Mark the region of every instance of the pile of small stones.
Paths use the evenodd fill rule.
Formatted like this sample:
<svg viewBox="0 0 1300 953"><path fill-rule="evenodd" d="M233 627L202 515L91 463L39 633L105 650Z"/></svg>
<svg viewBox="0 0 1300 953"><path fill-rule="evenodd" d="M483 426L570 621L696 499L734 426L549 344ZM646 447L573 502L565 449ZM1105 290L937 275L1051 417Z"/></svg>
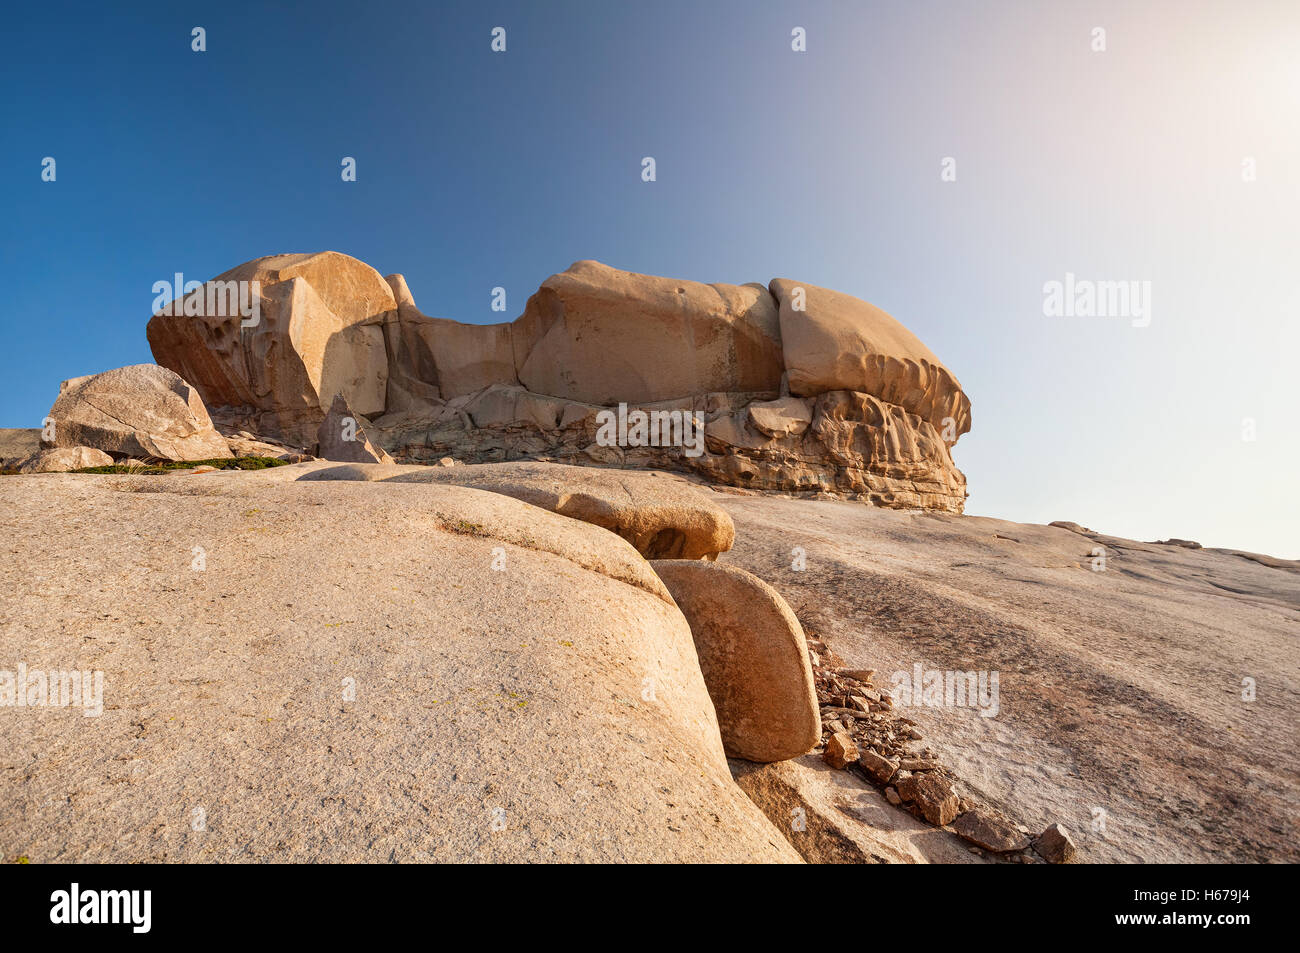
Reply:
<svg viewBox="0 0 1300 953"><path fill-rule="evenodd" d="M890 693L873 687L874 670L849 668L816 636L805 631L821 713L823 758L833 768L852 771L881 790L886 800L935 826L947 827L972 844L971 851L1021 863L1067 863L1075 856L1076 848L1068 832L1058 824L1053 824L1035 839L1027 827L1013 824L1002 814L965 796L955 775L939 762L937 753L927 746L916 752L908 749L924 739L913 721L896 713Z"/></svg>

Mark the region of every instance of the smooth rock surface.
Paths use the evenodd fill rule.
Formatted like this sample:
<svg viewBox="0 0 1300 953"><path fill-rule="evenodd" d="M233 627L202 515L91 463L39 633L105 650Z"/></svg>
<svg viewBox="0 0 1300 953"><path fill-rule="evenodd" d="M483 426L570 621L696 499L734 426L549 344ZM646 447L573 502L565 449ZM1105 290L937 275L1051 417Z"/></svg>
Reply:
<svg viewBox="0 0 1300 953"><path fill-rule="evenodd" d="M54 708L4 711L5 743L0 749L0 843L6 861L61 862L798 861L798 855L732 780L688 625L644 560L617 536L503 496L455 486L286 482L281 469L174 477L46 475L0 480L0 532L11 555L0 567L0 657L43 670L82 668L104 672L101 716ZM205 552L205 570L193 569L196 545ZM646 678L655 685L654 702L642 698Z"/></svg>
<svg viewBox="0 0 1300 953"><path fill-rule="evenodd" d="M717 391L776 391L782 374L781 339L775 302L761 285L709 284L626 272L589 259L545 280L514 324L513 339L519 383L534 392L593 404L646 403Z"/></svg>
<svg viewBox="0 0 1300 953"><path fill-rule="evenodd" d="M849 669L876 669L875 685L892 690L896 673L909 680L917 663L926 671L992 671L1000 674L997 713L984 718L978 707L898 706L975 798L1036 831L1058 821L1074 833L1081 861L1096 863L1300 862L1300 752L1292 697L1300 690L1295 661L1297 621L1300 617L1300 562L1212 548L1193 550L1062 528L940 513L909 513L844 502L717 494L736 523L736 545L720 562L746 568L772 584L798 610L806 631L824 639ZM1090 552L1105 547L1108 570L1092 572ZM1244 700L1242 680L1249 675L1260 688L1254 701ZM804 571L790 568L795 545L807 551ZM1096 806L1107 811L1106 832L1092 830Z"/></svg>
<svg viewBox="0 0 1300 953"><path fill-rule="evenodd" d="M690 624L704 677L718 716L725 748L729 756L759 762L779 761L801 756L820 742L820 715L802 628L787 604L776 591L753 575L737 568L690 560L655 560L652 564Z"/></svg>

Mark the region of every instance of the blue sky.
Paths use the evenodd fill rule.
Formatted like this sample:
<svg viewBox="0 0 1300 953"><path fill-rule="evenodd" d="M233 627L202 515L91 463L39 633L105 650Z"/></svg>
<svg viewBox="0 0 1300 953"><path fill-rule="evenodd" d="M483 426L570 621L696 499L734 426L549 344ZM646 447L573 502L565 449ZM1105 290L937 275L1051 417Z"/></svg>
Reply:
<svg viewBox="0 0 1300 953"><path fill-rule="evenodd" d="M973 401L974 427L954 451L971 484L968 512L1026 521L1071 519L1111 533L1148 539L1172 536L1300 558L1295 380L1300 341L1300 5L1293 2L989 3L746 2L530 3L295 4L27 4L10 10L0 44L0 275L5 280L0 426L38 426L65 378L152 359L144 335L155 283L179 271L200 281L261 254L336 249L406 278L426 314L492 322L491 288L505 286L511 318L545 277L584 257L648 274L740 283L786 277L843 290L878 304L906 323L957 375ZM1070 273L1092 280L1151 281L1151 322L1044 315L1043 284ZM358 181L340 181L341 157L357 157ZM507 52L490 52L492 27L507 28ZM641 182L641 157L656 158L658 181ZM793 27L807 30L807 53L790 50ZM207 52L191 51L192 27L206 28ZM40 181L44 156L57 159L57 181ZM940 181L941 160L956 158L957 181ZM1106 51L1091 50L1095 27L1106 29Z"/></svg>

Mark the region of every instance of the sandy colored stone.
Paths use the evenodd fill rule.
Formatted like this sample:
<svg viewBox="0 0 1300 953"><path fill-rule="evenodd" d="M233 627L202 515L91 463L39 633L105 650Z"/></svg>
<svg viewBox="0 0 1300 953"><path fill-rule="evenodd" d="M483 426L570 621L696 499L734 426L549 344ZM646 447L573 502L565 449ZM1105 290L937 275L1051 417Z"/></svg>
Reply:
<svg viewBox="0 0 1300 953"><path fill-rule="evenodd" d="M715 494L736 522L736 544L725 560L762 575L796 608L807 630L824 638L849 669L876 668L875 687L891 691L895 672L908 677L918 661L925 670L999 672L999 714L985 718L972 707L898 707L898 713L916 721L949 769L977 790L981 799L1034 830L1075 817L1079 859L1094 863L1300 862L1300 825L1295 778L1300 776L1300 745L1278 743L1295 735L1294 713L1285 705L1243 701L1242 677L1282 686L1295 678L1295 615L1300 606L1300 562L1269 566L1230 552L1158 546L1123 538L981 517L908 512L835 501ZM1109 837L1091 834L1089 806L1105 806L1112 820ZM1089 552L1099 544L1109 553L1107 572L1091 572ZM808 571L792 571L790 551L797 544L808 549ZM1251 779L1250 812L1238 808L1242 776ZM1170 814L1170 803L1196 804L1195 813Z"/></svg>
<svg viewBox="0 0 1300 953"><path fill-rule="evenodd" d="M379 479L402 483L439 483L460 485L505 494L539 507L606 528L628 540L645 558L711 559L731 547L735 533L726 512L701 491L679 479L660 473L589 468L534 462L517 462L447 467L412 467L397 471L384 471ZM335 472L315 471L305 480L366 479L364 469L352 468Z"/></svg>
<svg viewBox="0 0 1300 953"><path fill-rule="evenodd" d="M16 468L20 474L66 472L86 468L112 465L113 459L107 453L87 447L61 447L39 451L17 462Z"/></svg>
<svg viewBox="0 0 1300 953"><path fill-rule="evenodd" d="M464 405L464 411L479 428L522 426L528 426L547 431L557 429L567 405L564 401L534 394L516 385L494 384L475 395Z"/></svg>
<svg viewBox="0 0 1300 953"><path fill-rule="evenodd" d="M1019 831L1004 818L984 808L977 808L960 814L952 823L953 831L966 840L984 849L1000 853L1012 852L1022 850L1030 846L1030 839Z"/></svg>
<svg viewBox="0 0 1300 953"><path fill-rule="evenodd" d="M895 785L899 795L906 802L914 802L929 823L939 826L950 824L956 818L959 808L959 801L949 782L935 774L927 772L904 777L900 776Z"/></svg>
<svg viewBox="0 0 1300 953"><path fill-rule="evenodd" d="M254 436L245 432L232 433L224 432L222 433L232 453L237 456L282 458L286 455L291 455L299 452L280 444L259 440Z"/></svg>
<svg viewBox="0 0 1300 953"><path fill-rule="evenodd" d="M1070 863L1075 857L1078 850L1069 832L1058 823L1053 823L1040 834L1033 844L1034 850L1041 856L1050 863L1057 864Z"/></svg>
<svg viewBox="0 0 1300 953"><path fill-rule="evenodd" d="M588 259L546 280L514 323L512 340L519 382L533 392L593 404L644 403L718 391L777 391L782 370L780 334L775 302L761 285L708 284L625 272Z"/></svg>
<svg viewBox="0 0 1300 953"><path fill-rule="evenodd" d="M801 282L780 278L771 280L769 289L778 302L784 360L790 392L797 396L813 396L833 390L861 391L899 406L942 431L946 418L953 418L954 439L970 429L970 403L955 377L913 333L883 310L850 295ZM804 311L794 309L796 288L804 291Z"/></svg>
<svg viewBox="0 0 1300 953"><path fill-rule="evenodd" d="M878 782L884 784L891 780L899 767L898 762L883 757L871 749L862 749L859 753L858 760L859 766Z"/></svg>
<svg viewBox="0 0 1300 953"><path fill-rule="evenodd" d="M850 772L834 769L814 753L796 759L762 765L734 758L729 761L734 778L808 863L942 863L967 864L984 862L968 853L965 843L946 830L935 828L884 801L879 791Z"/></svg>
<svg viewBox="0 0 1300 953"><path fill-rule="evenodd" d="M318 429L316 455L323 460L359 463L392 464L393 460L385 451L374 446L368 438L366 432L369 422L350 408L345 398L340 394L335 397L328 413Z"/></svg>
<svg viewBox="0 0 1300 953"><path fill-rule="evenodd" d="M715 706L728 756L766 763L801 756L820 742L820 716L802 627L787 604L775 590L749 572L729 566L693 560L657 560L651 563L690 623L704 677Z"/></svg>
<svg viewBox="0 0 1300 953"><path fill-rule="evenodd" d="M309 482L381 482L397 476L409 473L418 473L427 468L413 465L364 461L342 465L331 461L326 461L326 465L302 470L296 478Z"/></svg>
<svg viewBox="0 0 1300 953"><path fill-rule="evenodd" d="M0 428L0 467L9 467L41 449L41 430L37 428Z"/></svg>
<svg viewBox="0 0 1300 953"><path fill-rule="evenodd" d="M397 309L390 285L369 265L336 252L319 254L270 256L245 263L217 277L168 313L154 314L146 330L155 359L192 382L211 408L244 408L253 415L259 436L286 440L297 445L309 444L334 395L342 393L360 414L381 414L386 408L388 362L382 325ZM224 297L214 296L214 308L208 308L207 289L241 281L260 282L260 312L256 325L243 326L249 319L228 305ZM185 313L189 301L199 296L200 314Z"/></svg>
<svg viewBox="0 0 1300 953"><path fill-rule="evenodd" d="M949 448L933 425L899 406L861 392L830 391L810 400L812 422L802 430L793 426L784 434L779 432L788 415L764 415L763 408L772 404L789 408L785 401L755 403L711 418L706 426L707 454L687 464L711 480L758 489L831 493L866 500L881 506L962 512L966 496L966 477L955 466ZM750 408L759 407L757 423Z"/></svg>
<svg viewBox="0 0 1300 953"><path fill-rule="evenodd" d="M448 455L472 464L543 458L569 464L674 470L735 487L836 495L884 506L962 512L966 480L951 458L951 442L969 427L969 405L950 373L903 326L863 301L809 286L809 312L782 314L777 305L785 284L711 285L626 272L589 260L547 279L514 322L468 324L422 314L403 275L381 276L355 258L329 253L258 258L226 273L182 301L180 314L156 314L147 330L156 359L195 383L220 430L245 430L260 440L309 447L335 393L376 424L371 440L402 462L433 463ZM707 421L706 452L685 454L680 447L603 446L596 440L597 414L618 405L682 409ZM260 281L261 320L246 328L241 314L208 313L207 291L236 280Z"/></svg>
<svg viewBox="0 0 1300 953"><path fill-rule="evenodd" d="M103 714L92 718L68 709L4 711L5 743L0 749L0 841L9 862L22 853L34 862L797 862L798 855L732 780L688 625L644 560L617 536L503 496L454 486L280 482L261 470L177 477L48 475L0 480L0 533L9 552L0 572L0 657L43 669L82 667L104 672ZM191 569L195 545L206 551L206 570ZM655 680L655 702L641 698L644 679ZM499 547L505 569L491 569ZM193 830L199 808L206 828Z"/></svg>
<svg viewBox="0 0 1300 953"><path fill-rule="evenodd" d="M858 759L858 749L851 735L844 731L836 731L830 736L823 754L823 760L833 768L842 770Z"/></svg>
<svg viewBox="0 0 1300 953"><path fill-rule="evenodd" d="M199 393L170 369L151 364L127 366L80 379L62 390L49 412L54 428L53 440L42 444L52 447L88 447L118 456L136 456L178 461L231 457L227 443L215 430Z"/></svg>
<svg viewBox="0 0 1300 953"><path fill-rule="evenodd" d="M805 399L792 397L784 397L773 401L753 402L746 406L749 421L756 429L770 437L778 437L790 435L797 436L806 430L812 419L811 402Z"/></svg>
<svg viewBox="0 0 1300 953"><path fill-rule="evenodd" d="M494 384L517 384L510 324L469 324L443 318L427 318L415 325L416 332L427 345L433 360L438 385L444 399L474 393Z"/></svg>

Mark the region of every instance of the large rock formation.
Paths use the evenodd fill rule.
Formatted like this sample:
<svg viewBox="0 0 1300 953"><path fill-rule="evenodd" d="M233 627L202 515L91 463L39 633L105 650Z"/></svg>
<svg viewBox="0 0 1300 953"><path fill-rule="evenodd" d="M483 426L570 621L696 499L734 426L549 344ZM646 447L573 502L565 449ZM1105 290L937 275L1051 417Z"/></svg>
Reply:
<svg viewBox="0 0 1300 953"><path fill-rule="evenodd" d="M1 709L6 735L0 754L0 840L7 862L21 853L35 862L403 862L798 862L798 854L733 781L690 629L650 565L625 541L609 531L494 493L457 486L295 482L314 463L249 473L140 477L50 475L0 480L0 529L7 555L0 572L0 658L23 660L34 678L72 666L103 672L98 704L18 715ZM206 571L195 571L192 546L206 551Z"/></svg>
<svg viewBox="0 0 1300 953"><path fill-rule="evenodd" d="M336 395L372 421L369 437L400 462L427 463L449 456L468 463L534 459L576 464L678 470L736 486L846 496L890 506L962 511L966 478L952 462L951 447L970 426L970 405L955 378L915 336L883 311L847 295L779 278L765 285L713 285L635 274L585 260L546 280L511 324L471 325L422 314L401 274L385 277L354 258L328 253L260 258L226 273L149 321L149 339L156 359L195 384L220 423L290 444L309 446ZM248 282L257 309L218 307L230 282ZM619 404L627 404L628 426L606 427ZM637 413L651 417L649 430L637 430Z"/></svg>
<svg viewBox="0 0 1300 953"><path fill-rule="evenodd" d="M757 392L778 390L782 371L781 340L775 303L762 285L711 285L624 272L593 261L579 261L563 273L547 278L512 327L518 381L530 391L590 404L644 403L685 398L711 392Z"/></svg>
<svg viewBox="0 0 1300 953"><path fill-rule="evenodd" d="M373 269L358 260L333 252L262 257L224 273L151 318L146 332L155 360L193 382L220 420L247 423L248 429L305 446L314 442L315 433L336 394L342 394L356 412L370 416L383 413L387 407L388 359L383 325L395 318L397 306L389 284ZM255 305L255 309L238 306L243 300Z"/></svg>
<svg viewBox="0 0 1300 953"><path fill-rule="evenodd" d="M145 364L122 367L91 376L65 381L50 412L52 435L41 440L44 447L87 447L117 456L154 458L178 461L227 458L232 455L225 440L215 430L198 392L172 370L156 365Z"/></svg>

